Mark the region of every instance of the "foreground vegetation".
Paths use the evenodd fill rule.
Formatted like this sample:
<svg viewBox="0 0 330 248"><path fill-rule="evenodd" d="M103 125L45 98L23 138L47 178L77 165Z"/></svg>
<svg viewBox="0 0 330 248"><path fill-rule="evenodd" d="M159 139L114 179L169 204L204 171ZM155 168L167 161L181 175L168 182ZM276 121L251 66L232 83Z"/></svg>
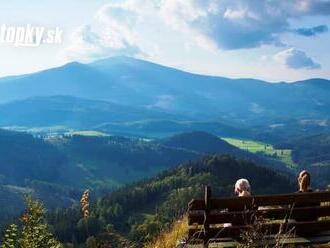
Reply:
<svg viewBox="0 0 330 248"><path fill-rule="evenodd" d="M46 221L45 216L45 210L43 206L40 202L32 200L32 197L26 197L26 209L23 215L22 215L18 224L11 224L5 232L4 237L0 246L2 248L61 248L62 246L54 237L50 232L50 228Z"/></svg>
<svg viewBox="0 0 330 248"><path fill-rule="evenodd" d="M183 243L188 233L188 221L186 217L185 218L175 221L169 229L165 230L164 230L154 239L150 242L146 243L143 248L171 248L175 247L180 244L181 241Z"/></svg>

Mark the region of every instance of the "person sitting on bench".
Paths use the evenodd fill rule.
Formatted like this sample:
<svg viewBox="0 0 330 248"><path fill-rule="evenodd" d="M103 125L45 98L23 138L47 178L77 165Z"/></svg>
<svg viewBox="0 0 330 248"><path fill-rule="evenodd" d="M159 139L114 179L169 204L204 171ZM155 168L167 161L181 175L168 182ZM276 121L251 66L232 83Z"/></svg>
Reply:
<svg viewBox="0 0 330 248"><path fill-rule="evenodd" d="M298 182L299 190L296 192L299 193L313 192L313 191L310 186L311 182L311 176L309 172L305 170L304 170L300 172L298 176ZM311 214L313 215L302 216L298 218L296 216L295 220L296 222L307 221L316 221L317 219L317 215ZM316 203L310 202L308 203L297 203L293 206L296 208L305 207L311 207L320 206L319 202L314 202Z"/></svg>
<svg viewBox="0 0 330 248"><path fill-rule="evenodd" d="M251 196L251 188L250 184L248 180L244 178L240 178L242 179L237 180L235 184L234 191L237 196L238 194L238 197L244 197ZM238 207L228 209L229 212L241 211L246 210L241 207L242 206L236 206ZM232 223L224 223L224 227L228 227L232 226ZM243 222L241 223L235 223L236 225L239 224L244 224Z"/></svg>
<svg viewBox="0 0 330 248"><path fill-rule="evenodd" d="M313 191L310 187L310 185L311 177L309 172L305 170L304 170L299 173L298 180L299 189L298 193L309 192L313 192Z"/></svg>
<svg viewBox="0 0 330 248"><path fill-rule="evenodd" d="M236 194L240 197L247 196L251 196L251 187L249 181L246 179L243 178L238 180L237 181L235 184L235 194Z"/></svg>

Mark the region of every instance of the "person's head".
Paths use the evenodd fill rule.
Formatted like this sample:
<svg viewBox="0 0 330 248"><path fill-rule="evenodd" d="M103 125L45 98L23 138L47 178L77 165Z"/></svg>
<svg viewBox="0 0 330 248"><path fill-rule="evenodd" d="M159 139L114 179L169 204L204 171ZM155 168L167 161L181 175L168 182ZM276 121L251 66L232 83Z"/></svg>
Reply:
<svg viewBox="0 0 330 248"><path fill-rule="evenodd" d="M249 181L246 179L242 178L242 179L237 180L235 184L235 193L239 195L237 196L247 196L251 195L251 187Z"/></svg>
<svg viewBox="0 0 330 248"><path fill-rule="evenodd" d="M304 170L300 172L298 178L299 190L302 192L307 192L309 190L311 177L309 172L305 170Z"/></svg>

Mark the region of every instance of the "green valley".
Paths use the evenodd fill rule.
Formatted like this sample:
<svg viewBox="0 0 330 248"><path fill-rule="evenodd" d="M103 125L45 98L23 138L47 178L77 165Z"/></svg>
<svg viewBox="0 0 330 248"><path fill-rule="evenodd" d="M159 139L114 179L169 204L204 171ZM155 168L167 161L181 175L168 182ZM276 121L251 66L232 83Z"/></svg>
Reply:
<svg viewBox="0 0 330 248"><path fill-rule="evenodd" d="M293 161L292 156L292 150L290 149L275 149L273 145L257 141L240 139L234 138L221 138L230 144L243 150L248 152L255 153L262 153L280 160L284 163L290 168L296 168L299 166Z"/></svg>

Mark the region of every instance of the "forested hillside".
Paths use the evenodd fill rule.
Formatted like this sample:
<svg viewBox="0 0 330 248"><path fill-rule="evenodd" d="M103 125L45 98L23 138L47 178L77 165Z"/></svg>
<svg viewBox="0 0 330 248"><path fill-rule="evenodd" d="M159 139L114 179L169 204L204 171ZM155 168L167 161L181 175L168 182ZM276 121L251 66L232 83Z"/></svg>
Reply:
<svg viewBox="0 0 330 248"><path fill-rule="evenodd" d="M229 154L239 158L249 159L261 166L267 167L290 174L294 171L288 169L284 163L278 159L274 157L261 153L254 154L249 152L245 150L240 149L230 144L223 139L209 133L197 131L193 132L183 133L172 136L168 138L158 140L154 141L163 145L164 146L191 151L194 151L203 154Z"/></svg>
<svg viewBox="0 0 330 248"><path fill-rule="evenodd" d="M0 212L0 226L22 210L23 206L22 195L31 194L44 202L47 208L53 209L57 207L67 207L78 201L82 190L87 187L92 188L96 194L114 189L123 184L151 176L166 168L172 167L181 162L198 158L200 154L190 151L184 151L157 145L138 139L118 137L109 137L65 136L61 136L43 139L34 137L29 134L4 130L0 130L0 189L1 201L6 202L2 206Z"/></svg>
<svg viewBox="0 0 330 248"><path fill-rule="evenodd" d="M72 135L74 136L65 137L57 139L56 138L49 141L61 151L69 156L72 164L77 166L86 173L86 177L88 185L103 186L97 183L102 182L117 186L121 184L138 180L153 175L166 168L173 167L177 164L184 161L197 158L201 155L193 151L183 151L176 149L159 145L140 139L115 136L98 137L94 136L88 136Z"/></svg>
<svg viewBox="0 0 330 248"><path fill-rule="evenodd" d="M299 164L302 169L308 169L313 173L314 177L314 186L317 182L317 184L323 187L329 186L330 176L330 135L328 132L322 134L314 135L292 140L289 144L285 144L285 146L292 146L292 157L295 162Z"/></svg>
<svg viewBox="0 0 330 248"><path fill-rule="evenodd" d="M138 247L144 242L153 238L168 224L186 212L188 202L193 198L202 197L204 185L210 185L214 191L215 196L223 197L233 195L233 186L236 180L241 177L248 178L252 185L253 194L289 192L295 191L295 186L288 178L268 169L256 165L248 161L242 160L238 161L229 156L207 156L200 160L185 163L174 169L166 171L153 178L137 183L126 186L111 193L92 206L92 214L88 221L89 233L86 233L84 225L79 214L79 208L54 212L49 218L59 238L64 242L85 242L88 236L93 235L99 242L103 242L115 234L133 243Z"/></svg>
<svg viewBox="0 0 330 248"><path fill-rule="evenodd" d="M230 154L239 158L248 158L263 166L285 168L284 164L242 151L232 146L215 136L201 132L195 132L184 134L167 139L150 141L142 139L113 136L91 136L75 135L53 136L42 138L38 138L26 133L0 130L0 188L1 200L7 203L6 207L1 207L0 224L4 223L22 210L22 195L30 194L44 202L47 208L52 209L59 207L67 207L78 201L83 188L89 188L93 189L95 196L111 191L123 185L153 176L165 169L172 168L183 162L197 159L208 154Z"/></svg>
<svg viewBox="0 0 330 248"><path fill-rule="evenodd" d="M202 132L195 132L178 135L162 140L149 141L144 139L113 136L95 136L69 135L40 138L25 133L0 130L0 150L2 155L0 159L0 184L22 186L49 186L57 184L64 186L80 188L86 187L103 188L115 187L125 183L139 180L153 175L166 168L173 167L182 162L195 159L208 154L230 154L240 158L249 158L264 166L275 167L286 167L282 164L274 162L270 159L243 151L210 134Z"/></svg>
<svg viewBox="0 0 330 248"><path fill-rule="evenodd" d="M330 134L328 133L311 136L297 140L292 143L293 151L293 156L294 160L295 160L303 165L313 165L322 164L325 166L330 164Z"/></svg>
<svg viewBox="0 0 330 248"><path fill-rule="evenodd" d="M44 180L49 182L53 182L59 179L61 170L62 170L67 160L66 156L62 154L53 146L44 141L45 140L35 138L29 134L5 131L0 129L0 149L1 153L0 160L0 173L3 183L23 184L25 180Z"/></svg>
<svg viewBox="0 0 330 248"><path fill-rule="evenodd" d="M184 133L172 136L173 137L166 138L160 141L160 143L166 146L191 150L207 153L229 153L241 151L233 146L229 144L225 141L215 136L205 132L191 132L189 133Z"/></svg>
<svg viewBox="0 0 330 248"><path fill-rule="evenodd" d="M188 132L201 131L211 133L215 135L223 136L227 137L251 137L251 131L244 127L237 127L237 125L233 123L229 124L221 120L213 121L184 121L168 120L164 119L160 120L153 120L142 120L129 122L119 123L104 123L97 126L96 129L103 132L113 134L119 134L132 136L133 135L144 137L159 138L163 138L182 133Z"/></svg>
<svg viewBox="0 0 330 248"><path fill-rule="evenodd" d="M60 96L34 97L2 104L0 104L0 114L2 117L0 121L0 126L21 126L29 128L38 127L49 127L62 126L68 129L76 128L91 129L102 124L135 121L139 120L168 119L179 120L183 117L172 115L160 110L149 110L145 108L141 108L123 105L107 101L92 100L69 96Z"/></svg>

